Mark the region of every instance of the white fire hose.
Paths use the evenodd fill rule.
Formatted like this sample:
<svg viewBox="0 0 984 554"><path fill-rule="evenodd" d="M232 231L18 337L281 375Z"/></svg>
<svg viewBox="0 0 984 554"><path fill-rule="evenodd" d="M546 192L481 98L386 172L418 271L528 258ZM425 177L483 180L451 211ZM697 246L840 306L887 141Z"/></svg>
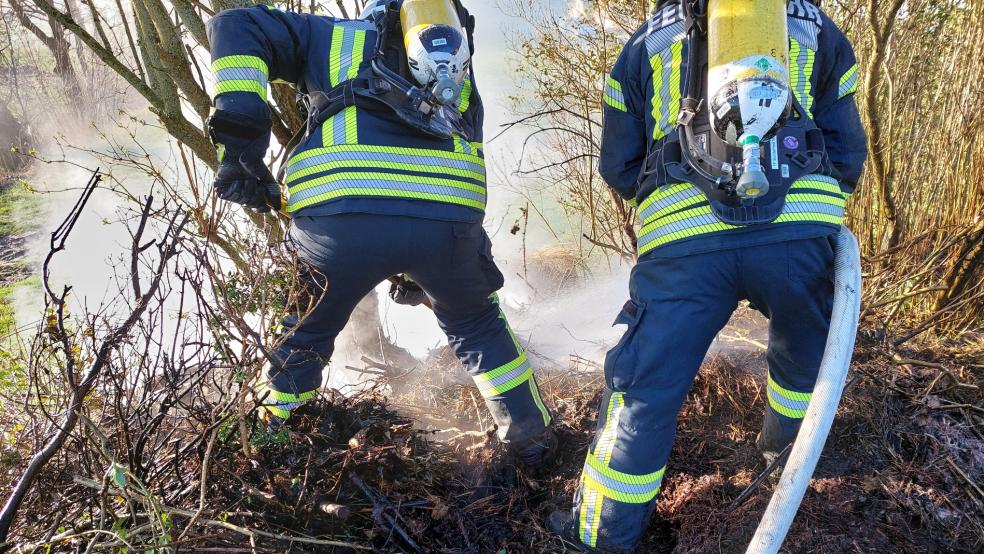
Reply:
<svg viewBox="0 0 984 554"><path fill-rule="evenodd" d="M745 554L776 554L781 547L797 512L817 464L832 425L843 391L853 352L859 319L861 288L860 256L857 240L849 229L843 226L836 239L834 293L831 323L822 362L811 400L777 488L747 549Z"/></svg>

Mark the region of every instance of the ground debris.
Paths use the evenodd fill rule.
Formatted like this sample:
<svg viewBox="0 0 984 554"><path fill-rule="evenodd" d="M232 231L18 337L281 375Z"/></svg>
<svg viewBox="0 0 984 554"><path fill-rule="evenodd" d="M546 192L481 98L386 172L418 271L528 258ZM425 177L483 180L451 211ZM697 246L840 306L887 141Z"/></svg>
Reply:
<svg viewBox="0 0 984 554"><path fill-rule="evenodd" d="M544 375L540 384L557 417L562 452L545 478L528 475L508 458L474 389L464 384L454 365L425 364L388 400L375 389L352 398L330 393L299 409L287 432L272 437L257 432L255 457L245 457L235 436L227 436L213 448L205 509L190 527L190 515L198 511L202 451L180 459L186 470L155 481L150 472L146 488L174 511L173 524L184 546L205 551L249 549L259 552L347 552L351 551L465 553L506 552L565 552L564 546L545 531L542 521L552 510L568 508L594 428L603 378L598 371L574 371ZM877 352L877 345L862 343L831 438L786 543L785 551L819 553L868 552L979 552L984 548L980 485L984 480L984 442L977 410L944 408L949 405L980 406L981 367L978 359L959 351L905 352L906 358L930 360L950 370L952 378L934 367L898 363ZM764 352L725 351L708 357L681 415L678 436L664 488L642 551L694 553L743 552L778 481L767 478L742 505L730 505L764 468L754 445L763 414ZM24 521L76 522L97 520L107 498L93 492L98 480L90 474L88 487L78 485L75 452L67 449L61 464L49 469L45 487L30 497ZM19 530L19 541L38 542L52 526L26 523ZM115 516L123 528L140 530L147 518L125 514L121 496ZM298 537L324 542L299 542Z"/></svg>

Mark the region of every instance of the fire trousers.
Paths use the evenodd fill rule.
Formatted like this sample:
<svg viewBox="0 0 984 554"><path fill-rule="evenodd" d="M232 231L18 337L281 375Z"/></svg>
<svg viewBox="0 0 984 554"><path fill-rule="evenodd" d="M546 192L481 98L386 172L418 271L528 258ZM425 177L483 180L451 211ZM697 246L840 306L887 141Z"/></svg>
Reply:
<svg viewBox="0 0 984 554"><path fill-rule="evenodd" d="M506 443L524 440L542 433L552 418L542 401L530 362L507 322L494 293L503 285L503 277L493 260L490 240L480 223L464 223L389 215L347 213L321 216L295 217L289 237L301 260L320 274L310 286L320 291L321 299L307 317L288 316L282 326L290 334L271 362L268 378L275 410L288 411L316 394L322 383L322 371L332 355L334 343L359 301L389 276L407 274L427 293L441 328L447 334L450 345L476 383L498 427L499 438Z"/></svg>
<svg viewBox="0 0 984 554"><path fill-rule="evenodd" d="M769 319L768 372L765 421L759 445L764 452L777 452L794 439L809 402L825 346L833 300L833 237L822 237L668 258L643 256L632 271L629 300L615 322L627 325L627 332L608 354L604 368L606 385L601 403L596 435L589 448L573 512L581 542L611 552L631 551L637 547L656 502L675 435L677 417L711 341L727 322L741 299L746 299Z"/></svg>

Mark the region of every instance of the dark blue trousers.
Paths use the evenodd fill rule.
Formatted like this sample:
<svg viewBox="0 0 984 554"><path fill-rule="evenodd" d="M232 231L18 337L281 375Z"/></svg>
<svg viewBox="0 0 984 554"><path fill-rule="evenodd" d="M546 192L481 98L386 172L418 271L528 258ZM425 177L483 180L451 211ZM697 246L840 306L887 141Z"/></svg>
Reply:
<svg viewBox="0 0 984 554"><path fill-rule="evenodd" d="M294 218L289 237L301 260L319 273L309 285L322 297L308 317L288 316L283 329L292 332L277 353L269 371L269 386L278 408L288 410L309 397L322 385L322 371L331 357L337 335L342 331L358 302L383 281L393 275L406 274L422 287L433 304L434 312L453 349L475 381L489 407L503 442L519 441L541 434L552 418L543 403L527 355L509 327L495 294L503 284L503 277L493 260L490 241L480 223L463 223L408 217L356 213Z"/></svg>
<svg viewBox="0 0 984 554"><path fill-rule="evenodd" d="M604 367L606 384L595 438L589 449L574 510L580 538L586 544L618 551L636 548L655 504L675 436L677 416L712 340L729 319L741 299L747 299L769 319L768 373L768 399L761 448L772 451L780 450L795 437L813 390L828 333L833 295L833 237L822 237L663 259L652 254L641 258L631 274L630 297L615 323L628 325L626 333L608 355Z"/></svg>

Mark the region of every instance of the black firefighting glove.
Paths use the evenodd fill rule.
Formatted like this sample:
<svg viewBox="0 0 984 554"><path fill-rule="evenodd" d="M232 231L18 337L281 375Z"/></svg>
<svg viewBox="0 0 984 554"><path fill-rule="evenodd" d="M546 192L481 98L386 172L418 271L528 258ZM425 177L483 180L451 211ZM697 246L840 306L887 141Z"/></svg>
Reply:
<svg viewBox="0 0 984 554"><path fill-rule="evenodd" d="M269 121L256 121L243 115L217 109L208 120L209 134L219 153L219 165L213 185L216 194L220 199L240 204L259 213L266 213L272 210L279 211L281 207L280 186L263 161L269 145L271 133Z"/></svg>
<svg viewBox="0 0 984 554"><path fill-rule="evenodd" d="M394 302L401 305L416 306L423 304L426 300L426 294L418 284L404 276L398 276L396 282L392 283L390 288L389 295Z"/></svg>

